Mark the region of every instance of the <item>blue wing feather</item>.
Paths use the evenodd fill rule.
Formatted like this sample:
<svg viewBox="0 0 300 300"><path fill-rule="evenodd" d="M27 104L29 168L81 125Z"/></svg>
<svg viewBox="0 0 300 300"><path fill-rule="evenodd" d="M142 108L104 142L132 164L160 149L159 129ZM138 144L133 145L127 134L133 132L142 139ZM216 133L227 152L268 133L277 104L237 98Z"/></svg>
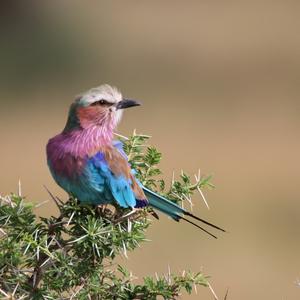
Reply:
<svg viewBox="0 0 300 300"><path fill-rule="evenodd" d="M99 190L98 185L102 183L102 192L105 196L106 193L105 202L112 203L114 199L120 206L125 208L130 207L135 207L136 203L135 195L131 187L131 181L123 175L117 175L113 174L108 165L102 152L99 152L89 159L87 166L91 177L90 180L93 186L96 185L95 189ZM113 197L106 197L111 195ZM118 148L119 152L120 150L119 146ZM111 198L113 199L106 199Z"/></svg>
<svg viewBox="0 0 300 300"><path fill-rule="evenodd" d="M114 140L113 143L113 145L120 153L127 161L128 159L128 158L123 148L123 142L119 140Z"/></svg>

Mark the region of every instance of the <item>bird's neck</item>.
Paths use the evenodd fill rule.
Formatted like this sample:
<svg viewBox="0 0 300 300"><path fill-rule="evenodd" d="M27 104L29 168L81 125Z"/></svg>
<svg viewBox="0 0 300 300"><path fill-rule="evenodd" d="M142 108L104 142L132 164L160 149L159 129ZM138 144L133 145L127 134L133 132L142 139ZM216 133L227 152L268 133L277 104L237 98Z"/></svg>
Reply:
<svg viewBox="0 0 300 300"><path fill-rule="evenodd" d="M92 126L83 129L81 128L74 129L69 131L65 131L59 135L54 138L53 144L53 148L62 156L67 153L72 155L78 157L90 156L97 152L103 147L112 145L113 137L113 127L108 124L105 126Z"/></svg>

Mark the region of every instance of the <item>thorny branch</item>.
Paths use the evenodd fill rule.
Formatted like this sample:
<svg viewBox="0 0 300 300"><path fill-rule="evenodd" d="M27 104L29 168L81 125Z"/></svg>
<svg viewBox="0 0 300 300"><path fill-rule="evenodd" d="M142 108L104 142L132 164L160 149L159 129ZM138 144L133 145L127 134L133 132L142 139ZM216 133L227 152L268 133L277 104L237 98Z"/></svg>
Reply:
<svg viewBox="0 0 300 300"><path fill-rule="evenodd" d="M19 183L17 195L0 196L0 294L7 299L59 299L63 300L108 299L155 299L159 296L165 299L178 299L181 291L186 290L189 294L197 285L209 286L206 276L201 273L184 272L180 275L173 275L170 271L164 276L145 277L142 284L134 284L135 277L123 267L115 264L115 258L120 255L126 257L129 252L140 246L142 242L146 241L145 232L150 225L149 212L156 216L154 212L150 210L140 211L136 214L126 209L117 209L108 205L97 207L80 205L76 199L71 198L65 203L55 196L47 189L49 194L59 211L59 217L38 218L34 212L35 206L25 201L21 194L21 184ZM213 187L210 182L210 177L195 175L195 182L186 174L182 172L178 180L174 177L168 189L163 179L159 178L161 171L158 166L162 156L155 148L145 145L150 136L139 135L134 132L132 136L124 140L124 150L128 155L131 165L136 171L136 176L148 187L161 193L178 204L191 203L192 196L198 191L207 203L202 192L204 187Z"/></svg>

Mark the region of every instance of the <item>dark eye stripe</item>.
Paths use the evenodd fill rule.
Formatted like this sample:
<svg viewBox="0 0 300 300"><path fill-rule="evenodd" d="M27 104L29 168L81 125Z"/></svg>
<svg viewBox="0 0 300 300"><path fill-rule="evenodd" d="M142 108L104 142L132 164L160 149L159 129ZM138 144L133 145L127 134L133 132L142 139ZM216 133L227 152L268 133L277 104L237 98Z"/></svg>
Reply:
<svg viewBox="0 0 300 300"><path fill-rule="evenodd" d="M113 104L103 99L101 99L101 100L93 102L92 104L91 102L91 106L95 106L99 105L103 106L101 105L108 105L109 106Z"/></svg>

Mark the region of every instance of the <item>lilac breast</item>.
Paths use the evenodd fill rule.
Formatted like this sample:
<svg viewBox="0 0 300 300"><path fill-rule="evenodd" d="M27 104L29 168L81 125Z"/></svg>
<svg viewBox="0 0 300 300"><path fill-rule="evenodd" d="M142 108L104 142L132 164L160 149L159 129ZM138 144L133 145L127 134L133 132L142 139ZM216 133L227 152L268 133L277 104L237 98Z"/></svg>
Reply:
<svg viewBox="0 0 300 300"><path fill-rule="evenodd" d="M69 152L70 147L68 144L67 136L64 136L64 134L60 134L49 140L47 147L47 157L48 163L53 175L62 177L70 179L74 179L81 174L85 165L86 160L86 156L81 156L75 155L70 150Z"/></svg>

